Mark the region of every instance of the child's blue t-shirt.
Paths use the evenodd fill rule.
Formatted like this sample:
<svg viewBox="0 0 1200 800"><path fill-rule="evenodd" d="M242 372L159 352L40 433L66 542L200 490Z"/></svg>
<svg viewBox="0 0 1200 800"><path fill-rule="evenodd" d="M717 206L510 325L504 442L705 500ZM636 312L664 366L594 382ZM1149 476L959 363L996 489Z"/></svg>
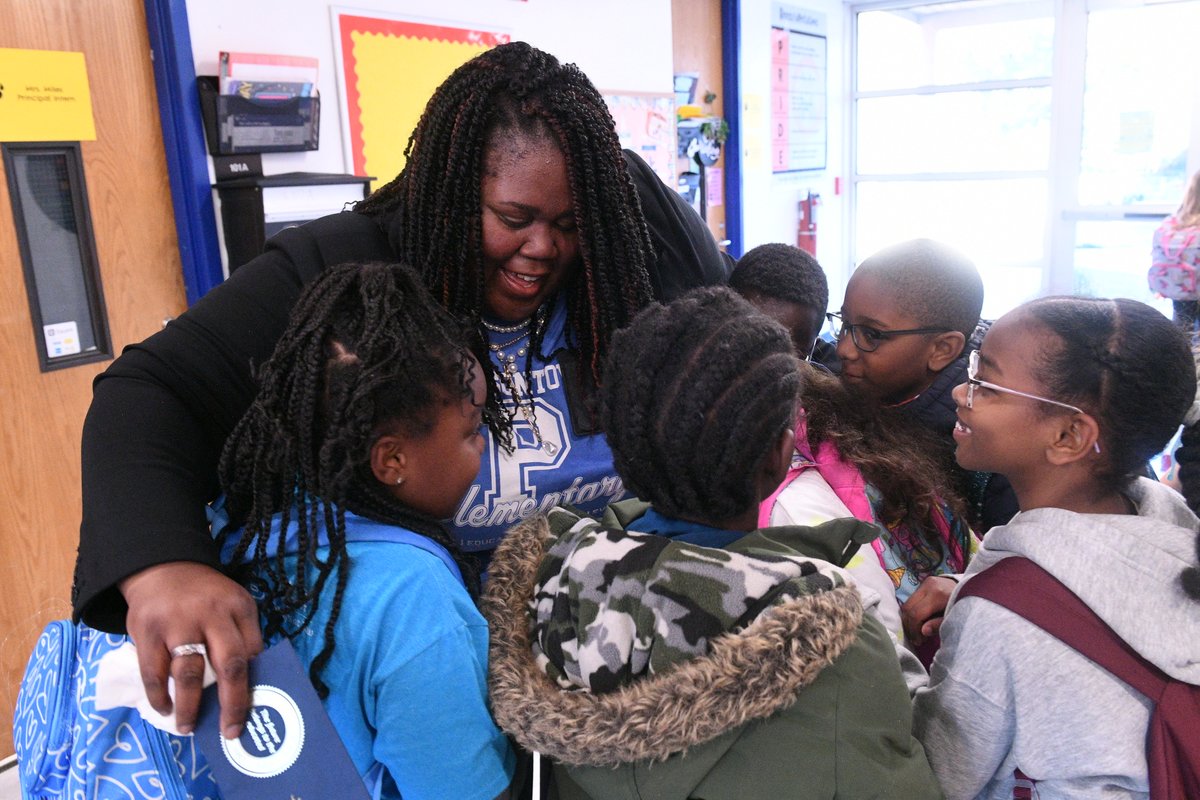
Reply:
<svg viewBox="0 0 1200 800"><path fill-rule="evenodd" d="M504 407L513 410L513 453L506 452L486 429L484 433L486 442L481 470L450 522L454 534L464 551L492 550L508 528L522 519L560 504L572 505L588 513L599 514L608 503L622 499L627 493L612 464L612 455L603 434L575 437L564 388L564 375L554 353L567 346L566 303L560 295L550 311L540 353L552 356L547 360L533 354L534 409L539 439L502 381L497 380L497 389ZM524 404L529 402L525 389L524 358L517 358L514 378ZM489 332L490 343L501 345L513 339L513 334ZM493 362L500 369L499 354L492 352Z"/></svg>
<svg viewBox="0 0 1200 800"><path fill-rule="evenodd" d="M390 542L350 542L346 546L352 565L335 627L336 647L321 676L331 692L323 704L361 776L382 763L392 778L384 781L383 797L410 800L425 798L494 798L510 784L516 761L507 739L490 717L487 704L488 628L463 586L436 555L413 546ZM324 646L324 632L332 606L333 584L328 584L310 625L292 641L303 664L310 665ZM328 548L320 548L319 555L327 558Z"/></svg>

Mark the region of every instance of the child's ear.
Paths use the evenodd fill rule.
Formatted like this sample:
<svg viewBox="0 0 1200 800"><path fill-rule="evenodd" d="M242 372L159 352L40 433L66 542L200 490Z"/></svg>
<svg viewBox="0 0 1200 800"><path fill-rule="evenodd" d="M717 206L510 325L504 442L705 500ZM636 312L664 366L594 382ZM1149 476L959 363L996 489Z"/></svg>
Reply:
<svg viewBox="0 0 1200 800"><path fill-rule="evenodd" d="M764 489L763 498L769 496L783 482L791 465L793 452L795 447L795 435L793 429L788 428L781 435L775 444L766 455L762 470Z"/></svg>
<svg viewBox="0 0 1200 800"><path fill-rule="evenodd" d="M959 331L951 331L935 335L931 342L927 366L930 372L938 373L945 368L961 355L966 343L966 337Z"/></svg>
<svg viewBox="0 0 1200 800"><path fill-rule="evenodd" d="M1061 421L1055 430L1055 437L1047 447L1047 460L1053 465L1066 465L1099 453L1099 431L1098 422L1088 413L1073 413L1059 418Z"/></svg>
<svg viewBox="0 0 1200 800"><path fill-rule="evenodd" d="M370 453L370 466L376 479L386 485L393 486L402 484L407 472L407 458L404 451L406 443L404 438L390 434L382 436L372 445Z"/></svg>

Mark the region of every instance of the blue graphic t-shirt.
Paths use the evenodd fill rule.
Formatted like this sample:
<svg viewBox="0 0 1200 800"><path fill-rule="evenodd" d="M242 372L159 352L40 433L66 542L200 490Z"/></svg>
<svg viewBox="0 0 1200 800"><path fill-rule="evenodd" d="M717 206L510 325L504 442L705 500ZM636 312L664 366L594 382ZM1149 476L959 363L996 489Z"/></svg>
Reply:
<svg viewBox="0 0 1200 800"><path fill-rule="evenodd" d="M505 383L497 379L497 389L506 408L513 410L513 453L506 452L485 429L486 442L481 470L449 524L464 551L493 550L507 528L524 518L562 503L574 505L589 513L597 513L608 503L625 497L623 484L613 468L611 452L603 434L574 437L563 382L563 374L557 359L542 360L536 352L533 359L533 412L537 432L517 404ZM566 305L560 295L550 312L541 352L549 355L566 346ZM516 359L517 372L511 376L527 412L529 401L522 356ZM529 346L527 338L504 349L515 335L489 332L490 343L502 346L502 353ZM492 353L493 364L502 369L499 352Z"/></svg>

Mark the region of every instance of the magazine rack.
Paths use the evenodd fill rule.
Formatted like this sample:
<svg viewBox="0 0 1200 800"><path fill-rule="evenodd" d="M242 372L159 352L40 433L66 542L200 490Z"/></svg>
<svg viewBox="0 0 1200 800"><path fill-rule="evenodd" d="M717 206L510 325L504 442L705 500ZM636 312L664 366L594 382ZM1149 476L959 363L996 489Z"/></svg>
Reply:
<svg viewBox="0 0 1200 800"><path fill-rule="evenodd" d="M214 155L228 155L242 153L293 152L319 149L320 97L316 96L276 100L253 100L234 95L223 95L218 92L218 82L216 76L197 76L201 110L209 152Z"/></svg>

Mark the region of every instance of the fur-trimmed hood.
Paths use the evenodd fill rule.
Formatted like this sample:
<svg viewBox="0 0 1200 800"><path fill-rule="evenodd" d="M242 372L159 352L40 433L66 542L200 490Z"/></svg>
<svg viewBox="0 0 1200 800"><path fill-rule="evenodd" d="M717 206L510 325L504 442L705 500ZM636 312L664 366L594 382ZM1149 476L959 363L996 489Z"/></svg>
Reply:
<svg viewBox="0 0 1200 800"><path fill-rule="evenodd" d="M532 652L529 611L538 569L552 535L547 518L537 515L511 529L493 555L481 608L490 625L489 692L496 723L524 747L570 765L611 766L641 761L661 761L754 720L763 719L794 703L800 689L810 684L856 640L862 619L862 604L856 589L846 586L801 596L770 608L742 631L719 636L707 653L604 694L562 689L538 666Z"/></svg>

